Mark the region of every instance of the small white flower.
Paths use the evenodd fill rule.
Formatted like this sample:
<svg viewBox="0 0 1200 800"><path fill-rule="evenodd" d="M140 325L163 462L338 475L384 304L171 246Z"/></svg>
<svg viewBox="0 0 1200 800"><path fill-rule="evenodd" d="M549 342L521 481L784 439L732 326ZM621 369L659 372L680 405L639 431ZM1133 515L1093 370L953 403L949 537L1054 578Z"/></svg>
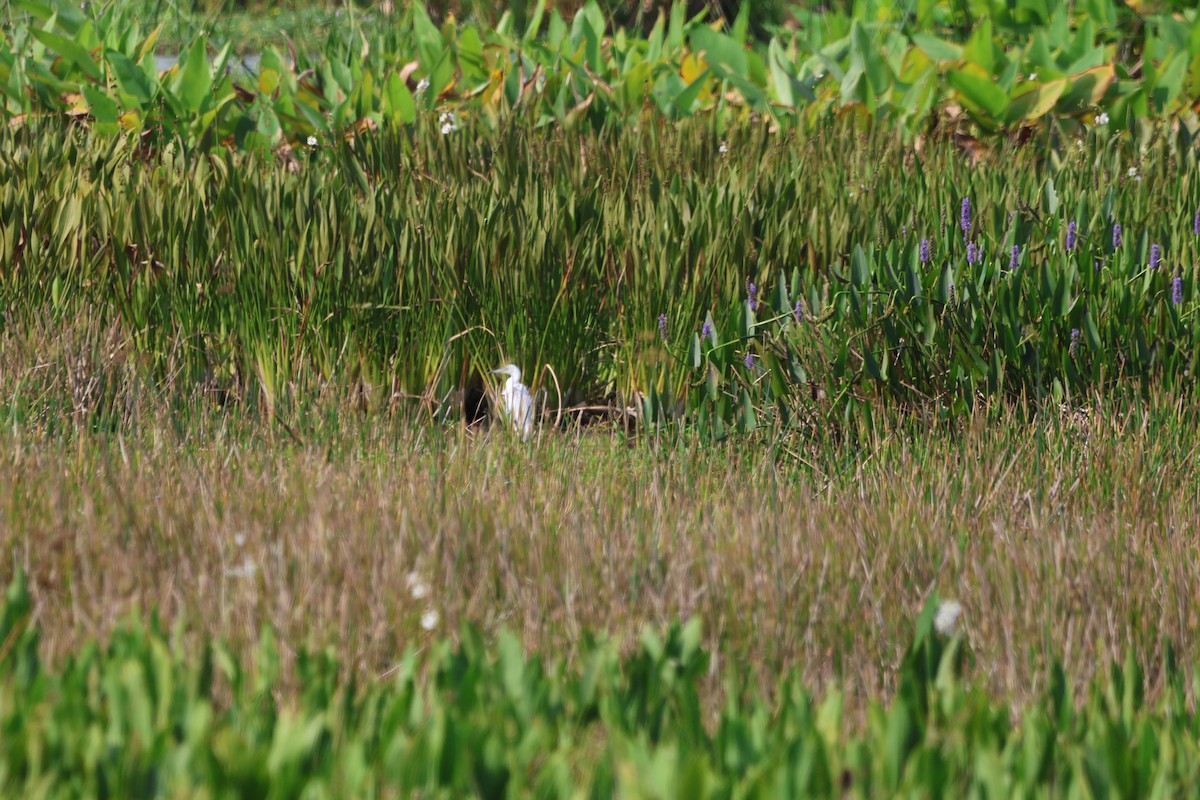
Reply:
<svg viewBox="0 0 1200 800"><path fill-rule="evenodd" d="M1105 112L1100 112L1095 118L1095 126L1103 126L1108 124L1110 120L1109 115Z"/></svg>
<svg viewBox="0 0 1200 800"><path fill-rule="evenodd" d="M318 141L317 136L311 135L307 137L307 145L310 147L315 147L318 145Z"/></svg>
<svg viewBox="0 0 1200 800"><path fill-rule="evenodd" d="M239 533L234 536L235 543L239 548L244 546L246 541L246 537L244 533Z"/></svg>
<svg viewBox="0 0 1200 800"><path fill-rule="evenodd" d="M257 566L251 558L247 557L241 565L236 566L226 569L224 574L229 577L240 578L251 578L257 573Z"/></svg>
<svg viewBox="0 0 1200 800"><path fill-rule="evenodd" d="M1029 80L1032 81L1037 79L1037 73L1031 73L1029 76Z"/></svg>
<svg viewBox="0 0 1200 800"><path fill-rule="evenodd" d="M934 622L935 630L944 636L952 637L956 630L957 622L962 610L961 604L953 600L946 600L941 602L937 610Z"/></svg>
<svg viewBox="0 0 1200 800"><path fill-rule="evenodd" d="M453 112L447 112L440 115L439 120L442 135L447 135L459 129Z"/></svg>
<svg viewBox="0 0 1200 800"><path fill-rule="evenodd" d="M406 584L413 599L420 600L426 598L430 592L430 588L428 584L422 580L418 573L414 572L410 572L406 579Z"/></svg>
<svg viewBox="0 0 1200 800"><path fill-rule="evenodd" d="M432 631L437 625L439 621L439 615L436 609L429 608L421 615L420 624L423 629L427 631Z"/></svg>
<svg viewBox="0 0 1200 800"><path fill-rule="evenodd" d="M728 153L729 149L727 144L725 141L721 141L719 148L719 153L723 155Z"/></svg>
<svg viewBox="0 0 1200 800"><path fill-rule="evenodd" d="M430 85L430 81L426 78L422 78L418 83L416 89L416 94L420 95L427 91Z"/></svg>

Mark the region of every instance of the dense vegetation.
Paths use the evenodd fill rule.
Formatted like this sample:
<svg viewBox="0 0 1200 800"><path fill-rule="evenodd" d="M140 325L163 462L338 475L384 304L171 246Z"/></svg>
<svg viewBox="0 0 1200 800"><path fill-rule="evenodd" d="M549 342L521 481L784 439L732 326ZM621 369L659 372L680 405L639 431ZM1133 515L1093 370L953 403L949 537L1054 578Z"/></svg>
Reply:
<svg viewBox="0 0 1200 800"><path fill-rule="evenodd" d="M47 112L88 119L100 132L166 133L209 148L300 148L311 135L321 141L376 127L408 127L432 115L465 138L519 116L535 125L567 128L640 127L697 115L719 130L746 123L813 132L835 117L856 128L898 127L910 141L937 123L963 137L1046 128L1065 141L1101 119L1122 130L1144 117L1186 115L1200 92L1200 41L1195 10L1132 15L1112 0L948 3L862 0L851 13L795 8L793 24L761 39L751 35L751 4L743 4L731 24L690 15L683 3L661 10L648 34L615 29L593 1L567 19L541 1L522 23L508 12L492 27L448 18L437 27L419 3L381 21L353 13L311 49L266 47L248 74L238 69L232 42L210 44L203 31L185 45L175 66L162 73L154 54L161 28L145 32L126 3L79 7L21 0L28 24L13 25L0 46L0 91L4 116L19 122Z"/></svg>
<svg viewBox="0 0 1200 800"><path fill-rule="evenodd" d="M1200 761L1197 615L1200 428L1192 383L1200 363L1200 167L1197 163L1200 25L1188 4L1128 5L1110 0L810 3L285 5L283 38L227 39L264 10L239 3L235 23L214 27L215 4L54 4L20 0L0 20L0 571L9 589L0 617L0 793L27 796L975 796L1177 796L1193 790ZM515 361L538 398L538 434L526 445L492 424L493 367ZM941 596L962 601L962 617L933 630Z"/></svg>
<svg viewBox="0 0 1200 800"><path fill-rule="evenodd" d="M263 633L251 668L217 644L194 659L182 659L156 625L126 627L104 648L88 647L55 671L39 665L29 597L18 574L0 611L0 639L6 646L0 664L0 788L26 796L108 795L274 797L458 796L621 797L865 797L916 794L927 797L1007 797L1025 795L1176 797L1185 793L1200 764L1197 717L1187 704L1184 675L1170 666L1162 701L1151 709L1143 705L1140 666L1131 659L1094 685L1082 707L1075 708L1059 673L1046 692L1045 703L1014 723L1008 711L958 679L966 653L961 637L948 640L935 630L935 604L928 603L900 668L899 691L888 705L872 704L862 732L845 730L840 692L833 691L817 702L795 678L781 681L772 700L749 698L735 676L712 733L704 724L695 682L708 668L697 621L674 627L663 638L647 630L635 651L621 658L608 643L587 641L576 664L526 659L516 638L504 632L490 651L475 630L465 628L456 649L442 644L421 658L410 649L388 679L359 690L341 679L336 658L329 652L294 654L299 691L295 702L283 707L273 698L280 678L280 647L270 630Z"/></svg>
<svg viewBox="0 0 1200 800"><path fill-rule="evenodd" d="M1120 383L1187 391L1200 344L1195 308L1200 194L1196 154L1164 130L1148 129L1141 149L1100 131L1054 161L1030 146L1009 146L984 167L967 163L949 146L929 146L919 155L886 137L855 137L834 129L807 140L744 130L722 141L701 125L615 132L578 139L515 127L481 140L439 135L363 137L351 143L310 149L299 168L173 145L148 156L133 137L107 141L90 131L21 129L0 133L0 262L7 266L0 295L11 322L46 312L66 320L91 309L101 326L114 322L160 377L182 375L195 385L275 411L325 382L354 387L371 409L420 407L439 418L474 417L470 398L488 370L509 359L523 367L552 413L580 403L631 410L646 425L684 417L720 438L727 430L843 420L882 401L915 404L952 417L986 398L1064 399Z"/></svg>

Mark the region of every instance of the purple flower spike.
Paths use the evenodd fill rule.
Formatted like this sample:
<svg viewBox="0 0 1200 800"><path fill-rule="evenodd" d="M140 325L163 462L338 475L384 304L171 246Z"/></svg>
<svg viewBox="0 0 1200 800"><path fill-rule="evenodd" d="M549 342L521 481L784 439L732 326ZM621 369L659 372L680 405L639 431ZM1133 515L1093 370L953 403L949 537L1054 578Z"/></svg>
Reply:
<svg viewBox="0 0 1200 800"><path fill-rule="evenodd" d="M971 227L971 207L969 198L963 197L961 205L960 225L964 235L969 234Z"/></svg>
<svg viewBox="0 0 1200 800"><path fill-rule="evenodd" d="M714 330L711 322L706 320L703 324L700 337L702 341L711 338L715 341Z"/></svg>
<svg viewBox="0 0 1200 800"><path fill-rule="evenodd" d="M1193 232L1195 236L1200 236L1200 207L1198 207L1195 213L1193 225Z"/></svg>
<svg viewBox="0 0 1200 800"><path fill-rule="evenodd" d="M1073 359L1077 352L1080 339L1080 329L1072 329L1070 336L1069 354Z"/></svg>
<svg viewBox="0 0 1200 800"><path fill-rule="evenodd" d="M1122 243L1122 226L1118 223L1113 224L1113 232L1112 236L1113 248L1116 249L1120 248Z"/></svg>
<svg viewBox="0 0 1200 800"><path fill-rule="evenodd" d="M1155 243L1156 244L1151 244L1149 259L1149 269L1156 269L1159 267L1161 260L1161 250L1159 245Z"/></svg>
<svg viewBox="0 0 1200 800"><path fill-rule="evenodd" d="M928 239L922 239L920 245L920 263L928 263L930 259L930 248Z"/></svg>
<svg viewBox="0 0 1200 800"><path fill-rule="evenodd" d="M982 257L980 248L973 242L968 244L967 255L967 264L976 264L980 262Z"/></svg>
<svg viewBox="0 0 1200 800"><path fill-rule="evenodd" d="M748 281L747 288L747 303L752 311L757 309L757 295L758 291L756 285L752 282Z"/></svg>
<svg viewBox="0 0 1200 800"><path fill-rule="evenodd" d="M798 299L795 304L793 314L794 318L797 323L802 322L804 318L804 308L803 301Z"/></svg>
<svg viewBox="0 0 1200 800"><path fill-rule="evenodd" d="M669 342L668 327L668 319L666 313L661 313L658 318L658 328L660 336L663 342Z"/></svg>
<svg viewBox="0 0 1200 800"><path fill-rule="evenodd" d="M1183 301L1183 281L1182 276L1175 276L1172 282L1172 291L1171 300L1173 305L1181 305Z"/></svg>
<svg viewBox="0 0 1200 800"><path fill-rule="evenodd" d="M747 353L745 357L745 366L747 370L752 370L754 366L755 362L755 358L753 353Z"/></svg>
<svg viewBox="0 0 1200 800"><path fill-rule="evenodd" d="M1018 267L1019 251L1019 245L1013 244L1011 251L1010 262L1009 266L1010 270L1014 270Z"/></svg>
<svg viewBox="0 0 1200 800"><path fill-rule="evenodd" d="M1077 223L1073 220L1068 223L1065 245L1067 251L1071 251L1075 249L1077 237Z"/></svg>

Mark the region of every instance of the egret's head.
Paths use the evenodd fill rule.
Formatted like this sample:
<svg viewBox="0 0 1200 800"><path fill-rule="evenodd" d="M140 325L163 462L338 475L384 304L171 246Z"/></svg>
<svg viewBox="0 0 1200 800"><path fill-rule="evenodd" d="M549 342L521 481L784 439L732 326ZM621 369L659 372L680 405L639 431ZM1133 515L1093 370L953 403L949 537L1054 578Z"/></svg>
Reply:
<svg viewBox="0 0 1200 800"><path fill-rule="evenodd" d="M520 381L521 375L521 370L516 365L509 363L498 369L492 371L492 374L501 375L505 375L517 381Z"/></svg>

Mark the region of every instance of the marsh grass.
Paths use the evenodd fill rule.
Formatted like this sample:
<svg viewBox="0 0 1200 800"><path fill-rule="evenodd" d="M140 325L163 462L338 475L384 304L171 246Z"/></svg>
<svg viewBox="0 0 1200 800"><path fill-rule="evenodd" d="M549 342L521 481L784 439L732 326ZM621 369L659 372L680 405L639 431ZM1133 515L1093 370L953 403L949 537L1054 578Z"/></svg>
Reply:
<svg viewBox="0 0 1200 800"><path fill-rule="evenodd" d="M364 411L349 391L332 386L274 417L149 380L135 359L93 358L111 349L111 331L81 325L77 331L6 333L0 347L3 430L0 437L0 572L28 571L47 658L59 661L129 617L158 613L192 649L213 635L248 650L265 624L278 628L285 673L298 646L333 647L347 668L363 676L387 676L408 646L423 648L471 621L489 636L512 629L529 650L572 658L585 631L599 631L632 645L642 628L696 616L715 655L704 693L717 704L726 678L745 673L767 694L781 672L795 667L810 686L844 685L859 712L868 698L889 697L914 618L932 592L959 599L981 684L1020 706L1041 696L1050 662L1060 658L1076 690L1131 650L1141 658L1153 698L1168 640L1184 664L1199 659L1194 588L1200 580L1196 415L1191 406L1164 395L1116 396L1061 411L993 405L951 425L923 422L910 415L881 416L874 434L857 440L771 431L704 446L684 433L631 439L616 425L541 431L526 448L495 430ZM423 629L420 616L433 608L439 617L432 631ZM429 585L428 597L413 598L414 579Z"/></svg>

